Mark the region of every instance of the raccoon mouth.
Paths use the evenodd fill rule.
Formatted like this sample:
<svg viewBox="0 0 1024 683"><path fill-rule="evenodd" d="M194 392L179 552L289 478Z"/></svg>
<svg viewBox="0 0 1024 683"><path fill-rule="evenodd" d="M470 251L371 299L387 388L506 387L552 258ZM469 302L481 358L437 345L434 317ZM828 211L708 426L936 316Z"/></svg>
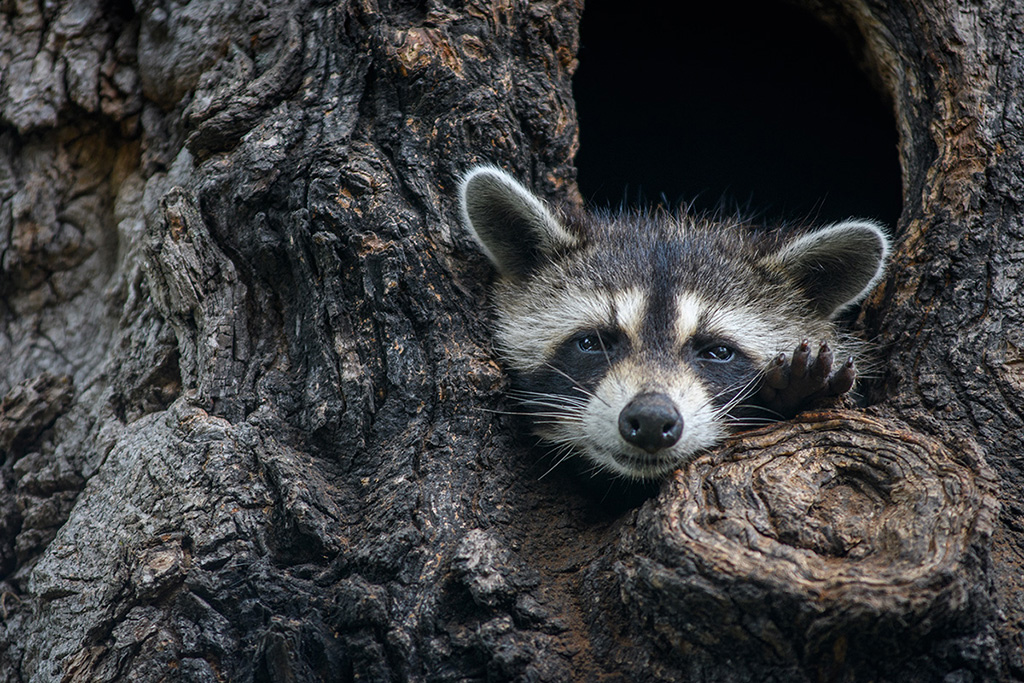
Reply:
<svg viewBox="0 0 1024 683"><path fill-rule="evenodd" d="M665 453L647 453L637 454L621 452L614 452L610 455L619 465L641 476L650 476L670 471L676 467L677 459Z"/></svg>

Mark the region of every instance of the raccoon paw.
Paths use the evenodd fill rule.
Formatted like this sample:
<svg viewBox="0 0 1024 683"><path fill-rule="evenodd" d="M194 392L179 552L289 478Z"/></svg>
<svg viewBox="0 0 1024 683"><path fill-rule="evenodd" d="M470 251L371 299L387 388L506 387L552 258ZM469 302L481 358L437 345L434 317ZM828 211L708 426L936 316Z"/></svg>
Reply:
<svg viewBox="0 0 1024 683"><path fill-rule="evenodd" d="M816 356L812 357L808 340L804 340L793 353L790 361L784 352L776 357L766 372L757 397L765 407L786 416L794 415L799 408L815 400L841 396L852 390L856 376L853 356L837 368L833 367L833 354L826 341L821 344Z"/></svg>

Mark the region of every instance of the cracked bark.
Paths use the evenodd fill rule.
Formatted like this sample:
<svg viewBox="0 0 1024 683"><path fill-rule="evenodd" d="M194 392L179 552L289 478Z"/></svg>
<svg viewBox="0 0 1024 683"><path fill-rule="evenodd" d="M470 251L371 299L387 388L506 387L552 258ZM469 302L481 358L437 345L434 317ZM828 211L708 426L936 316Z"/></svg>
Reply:
<svg viewBox="0 0 1024 683"><path fill-rule="evenodd" d="M487 343L486 264L457 225L453 191L460 172L483 160L504 164L550 199L580 200L574 183L575 117L569 82L577 49L578 3L343 4L104 4L85 0L0 11L0 221L2 318L0 388L0 680L696 680L1009 680L1023 678L1022 373L1022 55L1024 5L1017 1L942 8L926 2L806 2L843 35L896 106L905 193L894 266L884 288L865 308L864 324L887 359L869 411L821 411L737 438L668 479L654 497L636 506L592 497L566 471L539 478L549 464L513 439L514 424L499 416L505 383Z"/></svg>

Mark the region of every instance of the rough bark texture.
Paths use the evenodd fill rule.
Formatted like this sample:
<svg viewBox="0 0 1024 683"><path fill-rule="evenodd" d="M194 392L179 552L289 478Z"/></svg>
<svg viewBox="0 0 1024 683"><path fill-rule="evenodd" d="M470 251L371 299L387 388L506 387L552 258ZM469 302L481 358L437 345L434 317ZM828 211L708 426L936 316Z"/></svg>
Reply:
<svg viewBox="0 0 1024 683"><path fill-rule="evenodd" d="M0 357L0 681L187 680L191 681L408 680L980 681L1024 679L1024 471L1024 211L1024 3L948 4L846 0L808 4L847 38L895 103L906 194L895 266L864 318L887 360L874 407L865 412L821 412L743 436L676 474L639 507L593 497L560 469L541 479L547 464L513 438L515 425L498 415L506 382L488 347L485 263L457 224L453 193L459 174L479 160L504 164L549 197L579 199L572 178L576 131L571 91L581 2L412 2L127 4L77 1L0 5Z"/></svg>

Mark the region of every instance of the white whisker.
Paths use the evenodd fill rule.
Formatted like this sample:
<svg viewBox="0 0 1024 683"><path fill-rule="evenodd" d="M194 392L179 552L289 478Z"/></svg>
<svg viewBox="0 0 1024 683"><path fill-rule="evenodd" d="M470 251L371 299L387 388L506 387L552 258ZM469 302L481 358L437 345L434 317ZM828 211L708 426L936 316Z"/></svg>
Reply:
<svg viewBox="0 0 1024 683"><path fill-rule="evenodd" d="M574 389L578 390L586 396L590 398L598 400L608 405L601 397L579 384L579 382L565 372L550 363L545 363L546 366L561 376L569 380L572 384Z"/></svg>

